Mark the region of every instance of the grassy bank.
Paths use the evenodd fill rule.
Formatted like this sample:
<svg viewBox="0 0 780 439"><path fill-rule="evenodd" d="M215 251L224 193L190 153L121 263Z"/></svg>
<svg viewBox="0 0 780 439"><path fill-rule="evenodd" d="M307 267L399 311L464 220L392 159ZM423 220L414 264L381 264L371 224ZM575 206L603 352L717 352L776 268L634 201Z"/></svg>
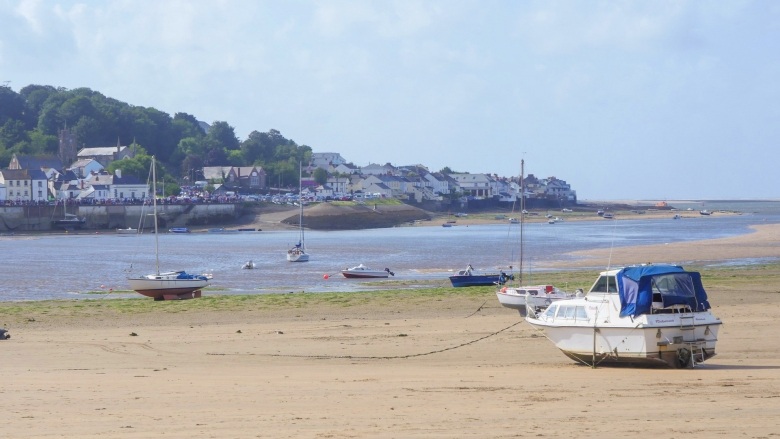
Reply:
<svg viewBox="0 0 780 439"><path fill-rule="evenodd" d="M387 289L367 292L265 294L251 295L222 295L206 292L202 298L194 300L157 302L143 297L124 299L100 298L95 299L18 302L0 302L0 326L15 327L30 325L55 325L75 321L88 321L93 318L103 322L114 319L124 320L141 318L145 323L153 322L163 324L172 317L185 318L204 313L244 313L248 319L273 317L282 319L316 315L325 318L330 315L350 315L366 317L379 313L423 312L434 316L438 313L462 312L483 307L498 307L494 286L458 288L436 286L424 287L405 285L403 281L389 281L381 284ZM738 304L777 302L780 296L780 263L754 266L721 268L685 267L700 271L713 307ZM580 288L587 291L595 279L595 272L589 271L566 271L547 273L534 279L535 283L549 283L570 291Z"/></svg>

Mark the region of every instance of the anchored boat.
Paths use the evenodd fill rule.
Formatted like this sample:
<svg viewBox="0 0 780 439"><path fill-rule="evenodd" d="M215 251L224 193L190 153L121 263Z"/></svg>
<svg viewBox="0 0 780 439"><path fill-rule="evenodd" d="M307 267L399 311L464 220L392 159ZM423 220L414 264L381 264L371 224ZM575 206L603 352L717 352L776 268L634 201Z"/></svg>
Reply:
<svg viewBox="0 0 780 439"><path fill-rule="evenodd" d="M577 361L593 366L604 364L652 365L680 368L691 368L714 356L718 333L722 322L710 312L710 306L698 272L685 271L681 266L664 264L656 265L647 264L602 272L586 295L552 302L542 313L537 313L528 307L527 322L544 333L565 355Z"/></svg>

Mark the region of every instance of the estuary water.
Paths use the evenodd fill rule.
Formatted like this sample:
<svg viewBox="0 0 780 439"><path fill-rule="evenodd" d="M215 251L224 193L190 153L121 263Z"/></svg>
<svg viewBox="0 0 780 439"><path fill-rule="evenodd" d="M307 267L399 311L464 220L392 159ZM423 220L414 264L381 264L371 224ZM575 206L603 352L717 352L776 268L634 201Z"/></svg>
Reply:
<svg viewBox="0 0 780 439"><path fill-rule="evenodd" d="M519 225L502 224L443 227L437 224L354 231L307 231L306 247L312 256L308 263L288 263L285 250L297 241L297 231L172 234L160 234L160 271L181 270L196 273L213 273L212 290L216 294L250 294L365 290L373 288L364 281L342 278L340 270L362 263L374 269L388 268L395 273L394 280L435 280L449 286L448 276L470 264L479 269L505 269L516 265L519 258ZM127 290L127 276L154 272L154 235L130 236L110 233L0 236L0 252L5 256L0 273L0 301L39 300L51 299L137 297L133 294L101 294L94 293ZM725 207L695 205L695 211L683 212L685 219L658 219L604 220L599 218L556 223L527 223L524 228L524 266L543 271L553 262L572 257L567 253L579 250L698 240L733 236L749 232L749 225L780 223L780 202L737 204L742 214L699 216L698 209L718 210ZM245 271L240 267L250 259L258 268ZM610 261L604 261L598 268L603 268ZM728 208L736 209L732 201Z"/></svg>

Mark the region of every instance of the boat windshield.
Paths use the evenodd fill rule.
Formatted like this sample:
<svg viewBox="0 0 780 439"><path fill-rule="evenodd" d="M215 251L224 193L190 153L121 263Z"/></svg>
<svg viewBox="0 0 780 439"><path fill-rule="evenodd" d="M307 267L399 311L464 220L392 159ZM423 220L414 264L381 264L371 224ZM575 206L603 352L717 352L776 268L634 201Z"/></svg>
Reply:
<svg viewBox="0 0 780 439"><path fill-rule="evenodd" d="M616 293L618 292L616 276L602 275L597 280L591 288L589 292L606 293Z"/></svg>

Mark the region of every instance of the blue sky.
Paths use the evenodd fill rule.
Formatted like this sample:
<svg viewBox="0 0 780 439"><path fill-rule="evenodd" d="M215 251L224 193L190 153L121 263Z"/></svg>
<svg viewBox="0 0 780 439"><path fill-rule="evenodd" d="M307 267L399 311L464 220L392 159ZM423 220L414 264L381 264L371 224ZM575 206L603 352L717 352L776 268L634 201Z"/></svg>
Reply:
<svg viewBox="0 0 780 439"><path fill-rule="evenodd" d="M278 130L286 137L312 147L315 152L337 152L358 166L371 163L424 164L434 171L446 166L458 171L518 176L521 158L526 160L526 173L563 178L577 190L580 200L780 198L779 150L780 118L780 1L439 1L435 0L363 1L160 1L138 0L112 1L0 0L0 81L17 91L30 84L89 88L125 102L171 113L186 112L206 122L227 121L242 141L252 131Z"/></svg>

